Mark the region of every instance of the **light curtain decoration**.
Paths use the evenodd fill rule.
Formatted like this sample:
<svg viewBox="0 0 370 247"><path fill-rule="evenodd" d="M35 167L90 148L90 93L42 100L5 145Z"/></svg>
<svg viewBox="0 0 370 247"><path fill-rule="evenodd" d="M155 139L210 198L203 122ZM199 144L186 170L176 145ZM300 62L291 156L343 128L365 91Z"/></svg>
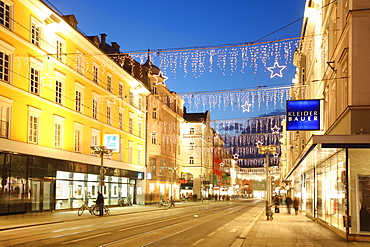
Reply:
<svg viewBox="0 0 370 247"><path fill-rule="evenodd" d="M238 157L237 161L239 166L243 168L252 167L264 167L266 161L265 157L259 154L257 146L258 144L265 145L277 145L277 153L270 158L270 164L273 166L279 165L281 151L280 146L281 132L282 134L281 121L286 117L283 115L278 115L276 116L261 117L257 118L222 120L215 120L211 121L211 127L217 131L224 139L226 151L232 155Z"/></svg>
<svg viewBox="0 0 370 247"><path fill-rule="evenodd" d="M220 110L225 110L231 108L231 110L236 110L244 112L250 112L259 111L262 106L266 109L285 109L285 102L290 99L289 92L289 87L282 87L278 88L260 89L246 90L228 91L208 92L194 93L178 94L184 99L189 111L202 111L215 109Z"/></svg>

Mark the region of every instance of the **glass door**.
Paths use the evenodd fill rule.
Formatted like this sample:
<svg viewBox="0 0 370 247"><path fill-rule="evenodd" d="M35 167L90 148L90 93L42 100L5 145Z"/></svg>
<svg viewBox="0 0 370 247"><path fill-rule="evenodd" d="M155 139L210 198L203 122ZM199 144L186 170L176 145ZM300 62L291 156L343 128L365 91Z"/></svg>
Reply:
<svg viewBox="0 0 370 247"><path fill-rule="evenodd" d="M31 207L32 211L40 211L40 207L41 191L41 181L36 180L32 180L31 197L32 202L31 200L32 205Z"/></svg>

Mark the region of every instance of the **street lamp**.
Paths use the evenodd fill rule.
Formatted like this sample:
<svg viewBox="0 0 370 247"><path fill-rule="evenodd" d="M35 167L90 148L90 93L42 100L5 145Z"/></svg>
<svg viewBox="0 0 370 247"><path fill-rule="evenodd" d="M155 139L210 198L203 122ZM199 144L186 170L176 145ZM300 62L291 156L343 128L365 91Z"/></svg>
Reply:
<svg viewBox="0 0 370 247"><path fill-rule="evenodd" d="M90 146L91 149L95 155L99 155L101 158L100 178L100 191L103 195L103 187L105 184L105 177L104 179L105 170L103 165L104 161L104 155L111 156L113 149L109 149L105 146Z"/></svg>
<svg viewBox="0 0 370 247"><path fill-rule="evenodd" d="M266 156L266 183L267 199L266 206L270 206L271 204L271 184L269 180L269 154L275 154L277 146L275 145L257 145L259 154L265 154Z"/></svg>

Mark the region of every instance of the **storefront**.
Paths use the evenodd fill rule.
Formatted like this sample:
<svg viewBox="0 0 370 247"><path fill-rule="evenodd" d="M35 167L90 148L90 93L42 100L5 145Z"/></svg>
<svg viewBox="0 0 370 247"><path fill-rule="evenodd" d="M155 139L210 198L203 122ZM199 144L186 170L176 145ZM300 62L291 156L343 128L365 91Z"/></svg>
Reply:
<svg viewBox="0 0 370 247"><path fill-rule="evenodd" d="M370 237L370 138L366 136L357 136L314 136L310 145L308 145L305 154L286 179L292 181L293 196L299 198L301 202L301 208L306 214L340 233L344 237L353 240Z"/></svg>
<svg viewBox="0 0 370 247"><path fill-rule="evenodd" d="M0 153L0 174L1 178L0 193L0 214L24 213L28 212L78 208L82 205L85 200L89 205L96 199L99 186L99 182L100 166L60 160L35 156L7 153ZM133 171L115 168L106 168L106 172L105 177L106 185L103 189L103 193L106 205L118 205L119 200L125 197L129 197L133 203L136 203L136 183L143 174Z"/></svg>

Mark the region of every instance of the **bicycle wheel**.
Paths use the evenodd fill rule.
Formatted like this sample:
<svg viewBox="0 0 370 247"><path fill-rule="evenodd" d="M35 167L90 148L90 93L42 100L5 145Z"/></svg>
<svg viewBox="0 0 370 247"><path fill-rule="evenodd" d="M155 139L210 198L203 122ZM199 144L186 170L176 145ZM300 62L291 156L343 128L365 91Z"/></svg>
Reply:
<svg viewBox="0 0 370 247"><path fill-rule="evenodd" d="M110 209L109 208L105 206L104 209L106 215L110 215Z"/></svg>
<svg viewBox="0 0 370 247"><path fill-rule="evenodd" d="M94 205L92 209L92 212L95 216L99 216L100 212L99 211L99 207L96 205Z"/></svg>
<svg viewBox="0 0 370 247"><path fill-rule="evenodd" d="M78 209L78 216L81 216L83 213L85 208L84 205L82 206Z"/></svg>

